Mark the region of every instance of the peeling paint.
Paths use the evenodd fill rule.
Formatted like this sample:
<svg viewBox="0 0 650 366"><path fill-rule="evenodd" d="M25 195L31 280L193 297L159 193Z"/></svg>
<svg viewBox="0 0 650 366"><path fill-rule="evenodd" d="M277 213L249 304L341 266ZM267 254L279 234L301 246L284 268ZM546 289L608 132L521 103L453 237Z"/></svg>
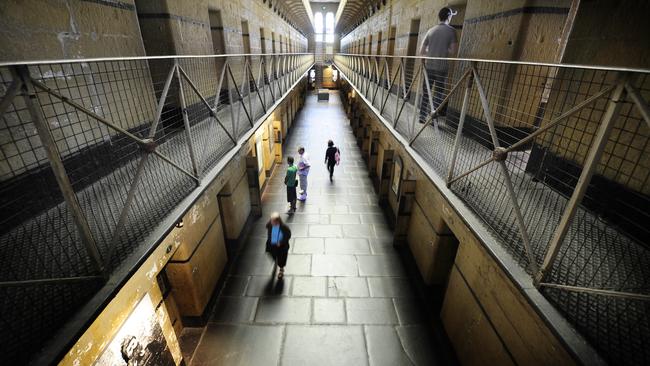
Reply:
<svg viewBox="0 0 650 366"><path fill-rule="evenodd" d="M69 14L70 31L60 32L58 33L57 38L61 46L62 52L65 59L71 57L68 49L68 45L69 41L77 41L80 39L81 35L77 27L73 11L69 1L64 1Z"/></svg>

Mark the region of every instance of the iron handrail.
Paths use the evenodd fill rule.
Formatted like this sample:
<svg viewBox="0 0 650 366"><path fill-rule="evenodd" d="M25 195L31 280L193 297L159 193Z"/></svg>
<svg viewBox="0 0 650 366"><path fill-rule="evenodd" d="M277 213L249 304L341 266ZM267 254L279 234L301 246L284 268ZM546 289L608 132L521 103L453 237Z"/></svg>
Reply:
<svg viewBox="0 0 650 366"><path fill-rule="evenodd" d="M650 74L650 69L629 67L623 67L600 65L591 65L564 63L555 63L528 61L503 60L493 59L470 58L456 57L446 57L412 56L382 55L363 54L336 53L335 56L367 57L374 58L400 59L427 60L432 60L456 62L462 61L467 62L471 62L495 64L524 65L529 66L537 66L552 67L572 69L579 69L624 72L639 73Z"/></svg>
<svg viewBox="0 0 650 366"><path fill-rule="evenodd" d="M25 61L6 61L0 62L0 67L4 67L24 65L70 64L81 63L120 61L164 60L185 59L214 59L242 57L286 56L313 56L314 52L304 52L300 53L261 53L239 54L216 54L194 55L170 55L146 56L105 57L70 59L33 60Z"/></svg>

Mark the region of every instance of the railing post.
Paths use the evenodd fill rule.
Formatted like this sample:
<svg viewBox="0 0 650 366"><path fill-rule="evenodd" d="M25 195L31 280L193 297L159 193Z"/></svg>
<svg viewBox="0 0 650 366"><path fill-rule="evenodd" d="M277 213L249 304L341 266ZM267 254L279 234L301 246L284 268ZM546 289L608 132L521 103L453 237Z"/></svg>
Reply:
<svg viewBox="0 0 650 366"><path fill-rule="evenodd" d="M430 111L434 111L435 107L433 102L433 98L431 86L428 76L428 72L425 72L425 86L426 86L428 101L427 99L428 104L427 104ZM434 87L438 87L438 85L434 85Z"/></svg>
<svg viewBox="0 0 650 366"><path fill-rule="evenodd" d="M385 82L381 89L380 101L383 101L385 96L387 92L390 92L390 86L391 74L391 70L387 60L385 60L385 64L384 67L386 71L385 76ZM379 104L378 106L375 107L379 107ZM373 104L374 106L374 101Z"/></svg>
<svg viewBox="0 0 650 366"><path fill-rule="evenodd" d="M371 58L373 57L368 57L368 77L365 94L368 95L371 87L372 81L372 63Z"/></svg>
<svg viewBox="0 0 650 366"><path fill-rule="evenodd" d="M483 87L475 65L472 65L472 71L480 99L484 114L490 133L494 148L493 155L494 161L496 161L503 176L506 188L511 204L523 243L525 251L529 260L529 265L532 273L538 272L538 265L532 249L531 243L522 213L521 212L514 188L505 162L507 158L507 153L505 149L501 148L499 142L486 93Z"/></svg>
<svg viewBox="0 0 650 366"><path fill-rule="evenodd" d="M235 138L239 137L238 133L239 133L237 124L235 119L234 104L232 92L232 88L228 85L228 93L229 106L231 117L231 119L232 133ZM224 77L226 77L225 74Z"/></svg>
<svg viewBox="0 0 650 366"><path fill-rule="evenodd" d="M179 93L181 106L181 110L184 124L187 142L189 153L194 175L198 178L200 176L199 172L200 174L198 163L196 159L194 146L191 134L189 119L187 113L187 108L185 99L184 90L177 60L175 60L176 70L176 75L179 85Z"/></svg>
<svg viewBox="0 0 650 366"><path fill-rule="evenodd" d="M380 73L378 68L377 61L376 63L377 73L378 77L377 82L374 93L373 92L373 97L370 104L374 106L374 103L378 92L381 87L381 81L383 78L384 73L385 69L382 67Z"/></svg>
<svg viewBox="0 0 650 366"><path fill-rule="evenodd" d="M228 64L228 70L231 80L233 83L235 87L235 89L240 100L241 106L242 106L252 128L253 124L253 120L246 107L245 102L237 84L233 74L230 66Z"/></svg>
<svg viewBox="0 0 650 366"><path fill-rule="evenodd" d="M401 70L401 62L397 65L397 69L395 72L395 76L394 74L392 80L390 83L387 91L386 96L383 101L380 110L380 114L384 115L383 114L383 112L387 102L390 97L392 90L392 88L395 82L396 77L400 74ZM399 92L399 88L398 86L398 90Z"/></svg>
<svg viewBox="0 0 650 366"><path fill-rule="evenodd" d="M602 155L612 129L620 111L622 101L625 97L625 76L618 83L611 95L611 99L608 103L607 107L585 160L582 171L575 188L551 240L550 244L541 267L535 278L535 285L538 285L545 280L549 270L557 256L564 240L569 230L571 223L577 212L578 207L587 191L589 184Z"/></svg>
<svg viewBox="0 0 650 366"><path fill-rule="evenodd" d="M420 107L421 90L423 82L422 83L423 74L427 72L424 68L424 62L422 61L421 69L421 73L418 75L416 87L417 87L415 100L413 106L413 114L410 125L409 130L409 139L413 133L415 129L415 122L419 115L418 111L419 105Z"/></svg>
<svg viewBox="0 0 650 366"><path fill-rule="evenodd" d="M395 106L393 114L393 118L396 118L398 112L399 104L399 100L401 99L400 90L400 86L402 89L402 94L406 93L405 87L406 69L406 65L403 58L400 59L400 64L402 65L401 69L400 76L398 83L397 93L395 95Z"/></svg>
<svg viewBox="0 0 650 366"><path fill-rule="evenodd" d="M266 110L267 102L266 97L264 75L265 74L263 68L265 56L261 56L260 59L259 69L258 76L259 83L261 83L261 87L262 99L261 101L264 107L265 112ZM260 88L258 83L257 85L258 95L260 92Z"/></svg>
<svg viewBox="0 0 650 366"><path fill-rule="evenodd" d="M626 84L626 88L627 94L637 107L639 112L647 124L648 128L650 128L650 107L644 99L636 88L628 81Z"/></svg>
<svg viewBox="0 0 650 366"><path fill-rule="evenodd" d="M403 99L401 107L399 107L399 110L394 117L394 123L393 127L396 128L404 108L410 98L411 93L414 85L417 79L419 83L420 73L422 72L422 68L420 68L415 74L408 88L405 89L405 92L402 98ZM419 91L419 86L418 89Z"/></svg>
<svg viewBox="0 0 650 366"><path fill-rule="evenodd" d="M32 121L35 126L60 190L80 235L82 241L91 258L94 267L107 278L106 267L87 220L82 210L66 171L59 151L48 124L41 110L34 87L32 83L30 73L27 66L17 66L12 71L15 77L20 78L24 95L24 100Z"/></svg>
<svg viewBox="0 0 650 366"><path fill-rule="evenodd" d="M251 119L254 120L254 117L255 113L253 109L252 100L253 99L251 93L252 93L251 86L251 80L250 75L252 75L250 68L251 67L251 63L250 58L246 58L245 61L244 70L246 82L246 86L249 110L251 115ZM251 123L251 127L252 127L254 123Z"/></svg>
<svg viewBox="0 0 650 366"><path fill-rule="evenodd" d="M470 76L468 76L464 92L460 115L456 133L452 155L448 172L446 182L448 188L450 186L450 182L453 177L455 167L459 149L460 141L462 136L462 132L466 116L468 106L469 102L469 95L473 81L473 75L470 74Z"/></svg>
<svg viewBox="0 0 650 366"><path fill-rule="evenodd" d="M11 85L7 89L3 98L0 102L0 118L3 116L6 110L12 103L15 96L19 93L22 86L22 82L20 80L18 76L13 78Z"/></svg>
<svg viewBox="0 0 650 366"><path fill-rule="evenodd" d="M265 60L264 68L264 72L266 76L265 79L265 84L268 80L268 87L270 95L271 101L270 105L274 104L276 100L275 95L275 93L273 89L273 79L272 81L273 74L273 70L272 66L273 62L273 56L271 56L271 61L267 64Z"/></svg>

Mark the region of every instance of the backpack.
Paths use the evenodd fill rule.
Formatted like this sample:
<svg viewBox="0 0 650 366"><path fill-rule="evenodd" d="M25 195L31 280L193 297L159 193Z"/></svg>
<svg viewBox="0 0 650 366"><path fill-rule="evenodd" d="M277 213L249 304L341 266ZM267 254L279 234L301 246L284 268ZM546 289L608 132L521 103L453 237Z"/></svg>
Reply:
<svg viewBox="0 0 650 366"><path fill-rule="evenodd" d="M335 162L336 160L336 165L339 165L340 163L340 152L338 148L337 149L337 150L334 156Z"/></svg>

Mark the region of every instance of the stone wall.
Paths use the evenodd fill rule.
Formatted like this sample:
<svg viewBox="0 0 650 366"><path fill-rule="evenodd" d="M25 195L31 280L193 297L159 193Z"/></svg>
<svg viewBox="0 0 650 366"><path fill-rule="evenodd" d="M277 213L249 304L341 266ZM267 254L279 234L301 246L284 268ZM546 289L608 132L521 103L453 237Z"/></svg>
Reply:
<svg viewBox="0 0 650 366"><path fill-rule="evenodd" d="M28 0L1 2L0 7L0 42L2 49L0 61L16 61L170 55L208 55L218 51L225 54L244 53L244 40L249 39L251 53L261 53L262 33L273 35L275 52L304 52L307 46L306 38L274 13L266 4L260 1L215 1L195 0L182 2L162 0L72 1L49 1ZM174 60L150 60L146 61L103 61L74 64L50 64L29 68L33 76L124 129L135 132L148 128L155 116L157 102ZM61 102L51 98L45 93L39 91L38 95L49 123L53 128L63 158L120 136L114 130L106 128L91 118L67 110ZM31 134L32 129L22 130L29 122L23 103L16 102L3 116L7 123L0 136L6 159L0 162L0 181L11 179L45 163L44 153L37 151L39 143ZM214 100L224 62L222 58L180 59L180 63L206 100ZM249 60L253 77L258 78L259 57L248 58L238 57L229 60L237 85L246 95L244 65ZM178 81L173 81L162 118L169 123L181 123ZM5 93L13 78L10 68L0 68L0 95ZM184 82L186 105L199 105L202 100ZM224 49L214 48L212 28L222 31L225 39ZM222 23L219 27L211 23L210 15L220 11ZM235 83L224 81L222 89L233 88ZM219 95L220 103L228 103L227 96ZM248 32L243 32L243 22L247 22Z"/></svg>
<svg viewBox="0 0 650 366"><path fill-rule="evenodd" d="M649 10L647 1L614 2L610 1L527 0L487 1L469 0L448 2L449 6L460 11L453 21L460 42L458 56L468 58L648 68L650 64L650 44L647 39L650 28L645 16ZM497 131L517 141L604 87L624 75L611 72L553 68L534 65L479 63L478 68L485 88ZM650 132L637 109L627 99L621 110L589 191L587 206L612 220L641 241L648 234L642 228L647 227L647 220L636 214L623 214L631 207L640 212L647 200L638 201L638 194L648 196L650 188L644 183L649 173L647 160ZM564 195L571 195L597 129L607 108L605 97L533 142L526 170L539 180L547 182ZM392 1L342 39L342 49L346 52L367 54L376 52L376 41L381 31L382 42L393 27L396 31L395 55L409 55L409 40L421 45L423 32L436 23L437 10L448 3L440 1ZM479 103L470 103L468 111L471 126L487 131L483 109ZM634 74L631 82L646 95L650 87L650 78L643 74ZM450 100L449 109L457 113L462 99L457 95ZM470 64L455 62L459 67L449 72L457 78ZM479 100L474 87L469 100ZM387 47L380 47L380 54L386 54ZM392 71L396 73L397 65L393 62ZM370 41L374 47L366 47Z"/></svg>
<svg viewBox="0 0 650 366"><path fill-rule="evenodd" d="M430 1L418 0L398 1L392 0L364 23L342 38L341 49L364 54L377 54L377 42L381 39L382 45L388 41L391 26L396 28L395 46L393 55L402 56L408 55L409 38L417 37L417 45L420 45L427 30L439 23L437 15L441 7L448 6L459 12L450 23L456 28L459 42L459 57L507 60L518 60L548 62L553 61L558 49L566 18L571 4L571 0L529 1L524 0L492 1L469 0L465 1ZM379 47L379 54L388 55L388 47Z"/></svg>
<svg viewBox="0 0 650 366"><path fill-rule="evenodd" d="M2 49L0 61L13 61L79 58L125 56L144 56L145 52L139 28L135 4L134 0L106 1L53 1L31 0L11 0L0 3L0 42Z"/></svg>
<svg viewBox="0 0 650 366"><path fill-rule="evenodd" d="M494 1L433 1L412 0L408 1L391 1L377 13L341 40L341 48L346 52L365 54L379 54L400 56L417 55L427 30L439 23L437 15L441 7L448 6L459 12L450 23L456 30L459 43L458 57L484 59L555 62L564 49L563 34L569 30L565 25L571 5L571 0L532 1L522 0ZM485 73L492 73L491 87L503 92L490 94L492 104L499 104L503 110L522 110L515 118L504 117L496 118L496 123L505 127L529 128L533 124L542 96L543 86L529 84L534 80L544 80L548 71L542 68L522 70L515 65L507 66L485 65ZM415 71L413 61L405 61L407 85ZM480 119L484 118L479 105L469 108L468 115ZM394 60L391 65L392 75L397 71L398 61ZM390 32L395 32L394 46L389 47L391 40ZM496 110L494 115L505 116L502 110ZM514 97L523 93L528 96L524 99ZM381 38L381 47L376 46ZM460 105L451 105L453 109ZM460 100L452 101L458 104Z"/></svg>

